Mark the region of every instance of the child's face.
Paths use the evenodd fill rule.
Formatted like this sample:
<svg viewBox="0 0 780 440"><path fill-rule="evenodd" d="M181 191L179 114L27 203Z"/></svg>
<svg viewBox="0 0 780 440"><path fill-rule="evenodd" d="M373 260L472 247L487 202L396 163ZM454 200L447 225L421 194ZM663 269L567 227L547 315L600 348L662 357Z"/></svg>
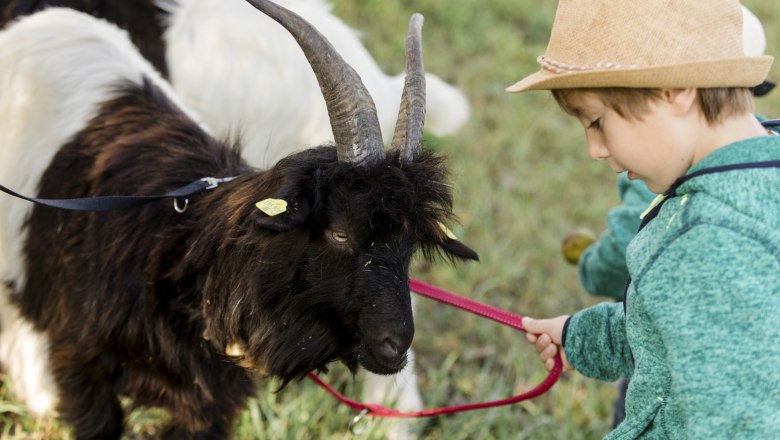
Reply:
<svg viewBox="0 0 780 440"><path fill-rule="evenodd" d="M678 117L677 108L665 98L650 102L648 111L644 113L641 120L622 116L604 104L597 94L585 92L572 97L572 106L585 129L590 157L595 160L607 160L611 167L616 173L627 171L630 179L642 179L651 191L661 194L679 177L685 174L694 161L695 148L690 135L690 131L683 120Z"/></svg>

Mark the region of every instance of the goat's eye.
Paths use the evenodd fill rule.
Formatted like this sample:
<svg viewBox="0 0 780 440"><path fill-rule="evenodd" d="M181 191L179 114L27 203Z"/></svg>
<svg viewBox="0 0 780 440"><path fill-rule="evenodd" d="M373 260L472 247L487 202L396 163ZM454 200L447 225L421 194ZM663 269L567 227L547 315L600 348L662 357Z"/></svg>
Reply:
<svg viewBox="0 0 780 440"><path fill-rule="evenodd" d="M330 239L334 242L338 244L344 244L348 242L349 241L349 237L346 233L339 231L332 230L327 232Z"/></svg>

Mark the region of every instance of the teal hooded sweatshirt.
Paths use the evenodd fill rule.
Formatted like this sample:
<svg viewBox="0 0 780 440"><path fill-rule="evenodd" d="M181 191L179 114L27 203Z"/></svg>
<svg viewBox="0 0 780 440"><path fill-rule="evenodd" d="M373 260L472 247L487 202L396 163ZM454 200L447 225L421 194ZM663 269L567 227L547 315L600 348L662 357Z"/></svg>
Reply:
<svg viewBox="0 0 780 440"><path fill-rule="evenodd" d="M600 304L575 314L568 320L564 334L565 351L571 364L585 376L610 381L623 377L631 378L626 398L626 418L606 439L780 439L780 168L751 168L697 176L683 183L627 248L627 265L633 280L627 290L625 303ZM718 149L691 168L688 174L707 168L743 163L780 161L780 136L764 136L737 142Z"/></svg>

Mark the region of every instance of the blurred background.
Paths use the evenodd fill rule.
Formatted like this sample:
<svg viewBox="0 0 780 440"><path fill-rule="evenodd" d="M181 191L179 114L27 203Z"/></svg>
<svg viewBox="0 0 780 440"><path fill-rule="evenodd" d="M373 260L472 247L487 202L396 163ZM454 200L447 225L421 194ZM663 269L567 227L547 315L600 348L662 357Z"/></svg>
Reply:
<svg viewBox="0 0 780 440"><path fill-rule="evenodd" d="M570 313L601 301L586 294L579 284L575 267L567 264L561 256L561 241L571 229L584 226L598 233L604 228L607 211L618 202L614 174L605 163L592 162L588 157L581 126L558 109L549 92L507 94L504 88L537 69L536 57L544 53L557 2L533 0L332 0L334 13L363 34L363 42L386 73L393 74L403 71L404 38L410 14L420 11L425 17L423 42L426 70L459 87L471 103L471 119L456 135L445 137L426 136L427 146L448 155L460 225L451 228L457 237L479 252L482 262L452 266L445 262L413 265L413 276L477 300L523 315L547 317ZM418 380L426 408L505 398L532 388L548 375L522 333L425 299L418 300L414 347ZM511 406L420 420L412 424L416 437L427 439L600 439L610 428L616 385L589 380L575 373L567 373L551 391L539 398ZM354 413L307 380L276 393L279 383L267 383L242 416L237 439L348 439L347 426ZM0 402L0 421L6 438L43 439L70 438L56 421L36 421L26 417L25 410L4 397ZM780 57L780 9L774 1L746 0L742 2L762 20L767 38L767 53ZM146 426L159 417L152 411L132 413L128 438L154 438L154 430ZM359 398L361 381L353 380L339 365L327 377L351 397ZM758 113L780 118L780 90L756 101ZM361 439L385 439L388 422L376 418ZM780 62L776 61L769 79L780 81Z"/></svg>

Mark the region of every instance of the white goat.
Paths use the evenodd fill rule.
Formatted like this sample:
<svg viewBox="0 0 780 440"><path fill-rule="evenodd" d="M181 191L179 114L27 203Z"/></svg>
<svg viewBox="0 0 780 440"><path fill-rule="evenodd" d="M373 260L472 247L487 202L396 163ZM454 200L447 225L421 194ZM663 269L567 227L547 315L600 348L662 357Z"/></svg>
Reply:
<svg viewBox="0 0 780 440"><path fill-rule="evenodd" d="M315 78L302 52L293 39L282 27L268 17L253 13L245 2L220 0L178 0L178 5L166 7L170 15L165 37L167 47L166 52L171 82L181 99L199 114L205 123L217 134L240 132L245 146L244 156L255 166L265 166L292 152L291 148L300 149L333 141L324 101ZM321 32L349 64L357 71L375 103L384 139L389 142L395 124L404 75L389 76L382 71L360 40L359 34L331 13L331 6L324 0L278 0L276 3L300 15ZM437 135L451 134L464 124L469 114L469 106L462 93L436 76L427 73L426 129ZM204 87L223 83L223 87Z"/></svg>

